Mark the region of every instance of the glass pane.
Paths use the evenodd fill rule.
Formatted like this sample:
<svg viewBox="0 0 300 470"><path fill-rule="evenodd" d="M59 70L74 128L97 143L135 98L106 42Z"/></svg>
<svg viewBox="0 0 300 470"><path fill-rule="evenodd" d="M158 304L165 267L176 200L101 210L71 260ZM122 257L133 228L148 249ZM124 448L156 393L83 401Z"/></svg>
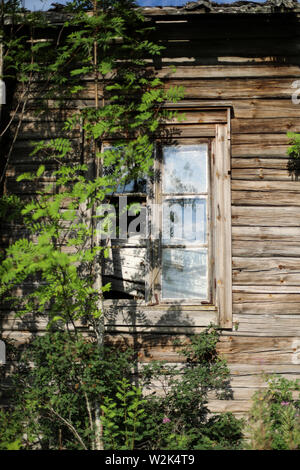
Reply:
<svg viewBox="0 0 300 470"><path fill-rule="evenodd" d="M163 203L163 230L162 241L166 244L178 244L188 242L206 243L206 230L207 232L206 209L207 204L205 198L198 198L190 199L186 198L178 199L173 198L171 199L166 199Z"/></svg>
<svg viewBox="0 0 300 470"><path fill-rule="evenodd" d="M192 250L171 248L166 248L162 250L162 299L201 299L203 300L208 298L207 250L207 249Z"/></svg>
<svg viewBox="0 0 300 470"><path fill-rule="evenodd" d="M123 173L124 177L123 182L118 186L114 192L119 193L146 193L146 178L140 177L133 179L128 176L125 180L125 176L129 173L124 169ZM104 176L113 175L115 169L113 165L103 166L103 172ZM105 146L104 152L116 150L116 151L122 149L119 147Z"/></svg>
<svg viewBox="0 0 300 470"><path fill-rule="evenodd" d="M163 193L192 193L207 192L207 144L202 144L200 145L189 145L169 146L163 148L163 162L164 166L163 187Z"/></svg>
<svg viewBox="0 0 300 470"><path fill-rule="evenodd" d="M120 184L115 192L120 193L146 193L146 180L141 178L135 180L131 180L126 183Z"/></svg>

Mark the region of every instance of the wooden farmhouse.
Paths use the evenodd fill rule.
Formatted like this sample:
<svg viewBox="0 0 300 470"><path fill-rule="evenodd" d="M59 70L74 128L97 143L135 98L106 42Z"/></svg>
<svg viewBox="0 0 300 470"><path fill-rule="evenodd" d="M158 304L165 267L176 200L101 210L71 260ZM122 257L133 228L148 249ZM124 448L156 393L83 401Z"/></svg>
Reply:
<svg viewBox="0 0 300 470"><path fill-rule="evenodd" d="M165 47L161 57L154 64L157 74L168 84L181 85L185 88L185 99L172 106L184 112L186 119L175 126L181 131L176 146L163 146L161 159L155 163L163 176L150 195L143 185L130 185L123 190L123 195L164 209L152 211L153 223L161 236L136 237L112 242L110 255L103 268L104 282L112 282L112 288L105 302L105 329L107 339L117 343L122 339L136 347L141 363L160 358L174 363L182 361L173 344L174 337L187 338L212 323L218 325L222 332L218 351L227 359L231 372L232 401L211 401L211 411L232 411L239 414L247 411L253 391L264 385L263 373L279 373L288 378L297 378L300 373L300 182L287 168L288 131L300 132L300 6L294 0L269 0L264 3L238 1L232 4L219 4L205 0L199 0L180 7L144 7L144 13L156 29L156 35ZM29 162L28 142L35 139L55 137L62 134L62 121L53 109L51 126L28 107L12 156L7 167L3 190L9 194L31 194L36 190L33 186L16 183L16 178ZM46 322L20 319L2 307L0 311L2 338L10 338L22 343L45 329ZM1 232L3 247L17 238L21 228L4 223ZM186 220L184 237L175 223ZM60 12L49 12L59 24ZM176 65L176 71L170 74L170 65ZM164 239L164 233L172 234L171 239ZM10 100L15 90L7 90ZM176 217L164 216L171 211Z"/></svg>

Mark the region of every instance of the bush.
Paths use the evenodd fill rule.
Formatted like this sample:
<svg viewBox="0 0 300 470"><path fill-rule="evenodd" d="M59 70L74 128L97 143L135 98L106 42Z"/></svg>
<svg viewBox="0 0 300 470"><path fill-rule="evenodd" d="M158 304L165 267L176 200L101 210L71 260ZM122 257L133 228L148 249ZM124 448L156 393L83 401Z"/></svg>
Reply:
<svg viewBox="0 0 300 470"><path fill-rule="evenodd" d="M220 359L216 352L216 345L220 334L213 328L208 328L202 333L192 337L189 345L181 346L181 351L186 360L181 371L163 362L155 362L145 367L141 373L139 387L133 384L133 370L134 358L133 351L117 351L107 347L99 348L98 344L78 335L62 332L48 333L33 342L24 356L14 381L13 409L0 415L1 448L15 447L25 449L115 449L119 450L142 449L240 449L242 437L242 423L231 414L211 415L207 405L209 392L214 392L217 397L226 398L230 396L228 369L224 360ZM147 392L154 380L161 380L163 394Z"/></svg>
<svg viewBox="0 0 300 470"><path fill-rule="evenodd" d="M151 415L152 440L147 444L153 449L235 449L240 448L242 440L242 422L229 413L218 415L211 415L208 408L209 393L213 393L218 398L226 399L231 398L231 391L229 385L229 370L225 361L218 356L216 348L220 333L214 328L207 328L202 333L191 337L189 345L181 346L181 353L187 358L180 373L176 366L172 367L164 363L152 363L144 369L144 379L148 379L149 383L154 379L161 381L161 387L164 392L160 397L156 394L148 396L146 408L149 418Z"/></svg>
<svg viewBox="0 0 300 470"><path fill-rule="evenodd" d="M99 442L102 438L101 407L106 397L115 397L118 405L120 401L117 396L120 381L128 380L131 374L132 351L122 352L117 352L107 348L99 348L96 342L92 342L78 335L72 335L62 332L55 332L46 334L33 342L19 364L19 369L14 379L14 393L12 399L13 410L0 415L0 428L6 428L6 434L2 434L1 441L11 443L18 438L22 443L22 447L26 449L38 448L43 449L94 449L100 446Z"/></svg>
<svg viewBox="0 0 300 470"><path fill-rule="evenodd" d="M282 377L272 376L268 380L268 385L266 389L255 393L253 399L253 403L246 428L246 432L249 438L247 448L254 450L300 450L300 405L299 394L300 386L298 381L291 381Z"/></svg>

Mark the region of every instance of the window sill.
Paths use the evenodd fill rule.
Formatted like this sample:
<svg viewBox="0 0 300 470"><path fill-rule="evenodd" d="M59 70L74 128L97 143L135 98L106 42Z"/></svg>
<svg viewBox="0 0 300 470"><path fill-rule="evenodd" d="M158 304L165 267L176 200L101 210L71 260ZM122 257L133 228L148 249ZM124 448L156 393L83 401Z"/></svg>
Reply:
<svg viewBox="0 0 300 470"><path fill-rule="evenodd" d="M146 310L166 310L172 308L176 309L202 311L218 311L218 309L215 305L211 304L200 304L193 303L189 304L187 303L171 302L167 302L156 304L151 304L147 303L142 299L131 300L127 299L108 299L103 301L104 307L142 307Z"/></svg>

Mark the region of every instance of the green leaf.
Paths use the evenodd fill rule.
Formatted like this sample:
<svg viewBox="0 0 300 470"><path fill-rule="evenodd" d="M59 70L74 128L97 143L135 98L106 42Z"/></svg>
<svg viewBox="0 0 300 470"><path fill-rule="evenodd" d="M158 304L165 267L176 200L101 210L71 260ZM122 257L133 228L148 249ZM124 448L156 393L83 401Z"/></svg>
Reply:
<svg viewBox="0 0 300 470"><path fill-rule="evenodd" d="M36 175L37 177L41 177L45 170L45 166L44 165L40 165L40 166L37 171Z"/></svg>

